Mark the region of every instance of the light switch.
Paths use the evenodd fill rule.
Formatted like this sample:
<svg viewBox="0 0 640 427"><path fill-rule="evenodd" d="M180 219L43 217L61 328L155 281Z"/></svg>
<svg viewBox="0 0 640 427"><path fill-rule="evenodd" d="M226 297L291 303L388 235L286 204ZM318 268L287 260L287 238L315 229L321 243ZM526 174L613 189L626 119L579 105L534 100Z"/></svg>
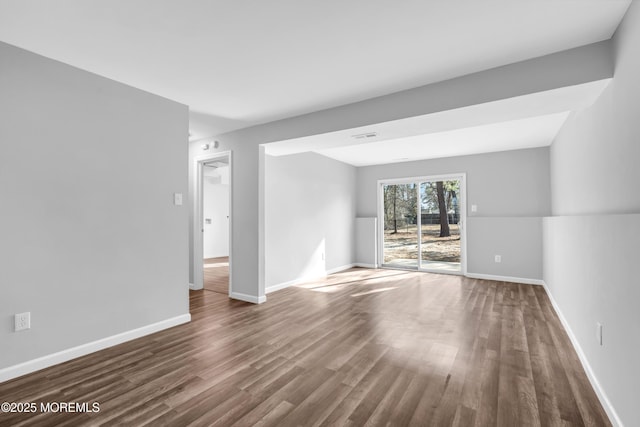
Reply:
<svg viewBox="0 0 640 427"><path fill-rule="evenodd" d="M477 212L477 205L473 204L471 206L471 212Z"/></svg>
<svg viewBox="0 0 640 427"><path fill-rule="evenodd" d="M178 206L183 204L183 197L182 193L174 193L174 205Z"/></svg>

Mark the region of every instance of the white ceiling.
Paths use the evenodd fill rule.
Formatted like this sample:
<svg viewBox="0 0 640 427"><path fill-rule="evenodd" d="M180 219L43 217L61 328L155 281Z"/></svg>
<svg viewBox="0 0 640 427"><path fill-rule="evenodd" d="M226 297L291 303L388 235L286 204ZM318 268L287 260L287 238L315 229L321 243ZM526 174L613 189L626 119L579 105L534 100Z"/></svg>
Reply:
<svg viewBox="0 0 640 427"><path fill-rule="evenodd" d="M328 0L320 1L278 0L263 1L235 0L135 0L0 0L0 40L124 83L189 105L191 141L249 126L351 103L611 38L628 7L631 0L522 0L458 1ZM361 165L549 145L570 111L582 107L605 87L597 84L577 90L531 96L512 103L473 107L374 126L377 137L355 142L351 134L371 131L370 127L272 144L268 153L279 155L310 150L355 165ZM540 110L531 106L541 104L535 96L542 96L548 108Z"/></svg>
<svg viewBox="0 0 640 427"><path fill-rule="evenodd" d="M262 1L228 0L102 0L0 0L0 40L189 105L191 112L191 132L197 138L358 101L611 38L631 0L479 1L459 1L325 0L321 1L279 0Z"/></svg>
<svg viewBox="0 0 640 427"><path fill-rule="evenodd" d="M369 143L365 145L353 145L317 151L318 153L355 166L363 166L456 156L537 147L550 145L570 112L563 112L554 114L447 131L413 136L392 140Z"/></svg>
<svg viewBox="0 0 640 427"><path fill-rule="evenodd" d="M570 113L589 107L611 82L611 78L597 81L571 86L430 114L350 129L265 144L266 153L275 156L287 155L312 151L355 166L362 166L500 151L538 147L550 145ZM366 138L354 138L355 135L374 135Z"/></svg>

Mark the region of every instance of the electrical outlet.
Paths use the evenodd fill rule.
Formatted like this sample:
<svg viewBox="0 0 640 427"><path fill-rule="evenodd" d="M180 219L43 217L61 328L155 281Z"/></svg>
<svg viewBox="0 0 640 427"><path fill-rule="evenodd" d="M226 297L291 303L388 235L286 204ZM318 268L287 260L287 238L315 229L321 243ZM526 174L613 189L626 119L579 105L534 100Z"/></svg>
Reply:
<svg viewBox="0 0 640 427"><path fill-rule="evenodd" d="M325 254L323 251L321 254L321 258L324 262L325 258Z"/></svg>
<svg viewBox="0 0 640 427"><path fill-rule="evenodd" d="M495 258L494 256L495 263L501 263L501 255L495 255Z"/></svg>
<svg viewBox="0 0 640 427"><path fill-rule="evenodd" d="M15 314L14 320L15 332L23 330L30 329L30 312L27 312L23 313Z"/></svg>
<svg viewBox="0 0 640 427"><path fill-rule="evenodd" d="M471 212L477 212L478 208L477 205L473 204L471 206Z"/></svg>
<svg viewBox="0 0 640 427"><path fill-rule="evenodd" d="M601 323L597 322L596 325L596 339L599 345L602 346L603 344L603 326Z"/></svg>

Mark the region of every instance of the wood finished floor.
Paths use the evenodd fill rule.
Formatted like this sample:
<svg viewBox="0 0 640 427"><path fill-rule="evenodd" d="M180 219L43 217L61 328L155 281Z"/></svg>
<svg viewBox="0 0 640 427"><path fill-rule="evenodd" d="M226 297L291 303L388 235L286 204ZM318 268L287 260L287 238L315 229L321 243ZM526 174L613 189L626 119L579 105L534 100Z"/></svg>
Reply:
<svg viewBox="0 0 640 427"><path fill-rule="evenodd" d="M224 295L228 295L229 283L228 284L229 276L229 257L219 257L217 258L209 258L203 260L203 287L207 290L224 294Z"/></svg>
<svg viewBox="0 0 640 427"><path fill-rule="evenodd" d="M82 425L219 426L405 425L428 426L610 426L576 355L542 287L411 272L355 269L299 287L290 288L268 295L268 303L259 306L231 300L224 295L206 290L190 292L192 322L53 367L0 385L0 402L100 402L99 414L0 414L0 425L77 426Z"/></svg>

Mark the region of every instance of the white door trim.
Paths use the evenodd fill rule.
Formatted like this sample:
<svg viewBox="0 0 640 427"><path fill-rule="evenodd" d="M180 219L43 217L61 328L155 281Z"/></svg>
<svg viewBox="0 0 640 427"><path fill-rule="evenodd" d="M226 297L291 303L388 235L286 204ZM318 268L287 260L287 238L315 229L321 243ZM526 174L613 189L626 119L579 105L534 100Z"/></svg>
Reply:
<svg viewBox="0 0 640 427"><path fill-rule="evenodd" d="M203 165L220 158L228 158L229 164L229 286L228 293L231 294L232 284L232 232L233 210L233 160L231 151L225 151L201 155L194 158L194 169L195 173L194 192L193 255L193 268L194 290L198 290L203 289L203 214Z"/></svg>

